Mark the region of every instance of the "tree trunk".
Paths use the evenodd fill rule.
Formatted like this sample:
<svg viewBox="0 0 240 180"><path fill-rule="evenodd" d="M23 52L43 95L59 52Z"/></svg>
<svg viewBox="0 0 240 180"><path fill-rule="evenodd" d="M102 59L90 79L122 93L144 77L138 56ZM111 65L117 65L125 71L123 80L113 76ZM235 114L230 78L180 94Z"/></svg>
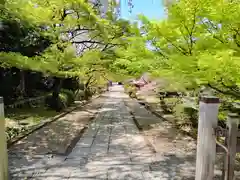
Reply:
<svg viewBox="0 0 240 180"><path fill-rule="evenodd" d="M62 107L60 107L60 100L59 95L61 88L62 84L62 80L60 78L56 77L54 77L54 82L52 96L52 106L56 111L60 111Z"/></svg>
<svg viewBox="0 0 240 180"><path fill-rule="evenodd" d="M85 84L84 87L84 99L87 100L89 99L89 89L87 84Z"/></svg>
<svg viewBox="0 0 240 180"><path fill-rule="evenodd" d="M85 84L84 85L84 99L87 100L88 100L90 95L91 95L90 92L89 85L92 78L92 76L90 77L89 78Z"/></svg>
<svg viewBox="0 0 240 180"><path fill-rule="evenodd" d="M24 70L20 70L20 90L21 96L25 97L26 95L25 80L25 71Z"/></svg>

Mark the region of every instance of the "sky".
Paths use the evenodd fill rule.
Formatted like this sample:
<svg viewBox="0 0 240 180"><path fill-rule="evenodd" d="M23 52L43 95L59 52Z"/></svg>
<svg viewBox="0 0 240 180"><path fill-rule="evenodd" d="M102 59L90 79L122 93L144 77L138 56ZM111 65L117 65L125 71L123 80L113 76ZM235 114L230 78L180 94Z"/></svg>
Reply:
<svg viewBox="0 0 240 180"><path fill-rule="evenodd" d="M128 0L120 0L121 2L121 17L130 20L135 20L138 14L143 14L146 16L150 19L156 20L165 18L164 17L164 8L161 0L132 0L134 6L132 10L132 13L129 12Z"/></svg>

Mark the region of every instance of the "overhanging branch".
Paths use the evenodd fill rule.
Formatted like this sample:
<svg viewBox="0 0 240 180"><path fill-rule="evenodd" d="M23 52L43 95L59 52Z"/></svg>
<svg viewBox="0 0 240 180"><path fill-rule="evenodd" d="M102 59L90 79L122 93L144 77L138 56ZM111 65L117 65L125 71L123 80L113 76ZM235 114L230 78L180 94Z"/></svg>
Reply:
<svg viewBox="0 0 240 180"><path fill-rule="evenodd" d="M72 41L72 43L79 44L89 43L96 44L104 45L109 44L109 45L120 46L124 44L107 43L97 41L89 40L83 40L81 41Z"/></svg>
<svg viewBox="0 0 240 180"><path fill-rule="evenodd" d="M206 85L208 86L214 90L220 93L225 95L229 95L235 97L240 98L240 94L230 91L228 91L220 89L217 87L209 83Z"/></svg>

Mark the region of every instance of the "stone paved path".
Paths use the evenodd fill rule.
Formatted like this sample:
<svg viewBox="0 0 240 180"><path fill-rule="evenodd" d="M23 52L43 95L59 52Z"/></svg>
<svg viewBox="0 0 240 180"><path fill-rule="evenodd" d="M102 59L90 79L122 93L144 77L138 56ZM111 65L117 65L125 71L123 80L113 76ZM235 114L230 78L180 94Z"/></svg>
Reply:
<svg viewBox="0 0 240 180"><path fill-rule="evenodd" d="M134 123L130 114L123 100L127 95L123 93L123 88L120 86L116 86L108 93L104 95L107 96L103 106L95 119L81 138L72 151L68 156L47 156L36 164L36 163L31 167L27 166L26 169L34 169L35 172L32 177L26 179L49 180L65 179L74 180L88 180L92 179L101 180L140 180L175 179L175 170L169 169L162 164L163 170L154 170L154 162L159 161L164 157L157 157L150 149ZM177 162L174 168L177 169Z"/></svg>

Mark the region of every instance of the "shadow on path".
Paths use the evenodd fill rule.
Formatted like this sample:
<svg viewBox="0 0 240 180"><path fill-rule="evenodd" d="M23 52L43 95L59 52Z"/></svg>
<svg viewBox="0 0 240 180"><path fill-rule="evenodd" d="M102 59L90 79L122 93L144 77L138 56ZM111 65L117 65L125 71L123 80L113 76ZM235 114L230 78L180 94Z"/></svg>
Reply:
<svg viewBox="0 0 240 180"><path fill-rule="evenodd" d="M47 152L52 147L56 149L56 146L60 144L64 147L63 140L56 144L52 144L49 140L47 134L35 134L32 138L37 135L37 141L25 139L26 144L21 144L10 150L9 156L11 165L10 168L13 179L29 179L46 180L61 179L78 180L76 179L88 180L92 179L99 180L160 180L184 179L189 180L194 179L195 161L195 152L184 153L168 147L157 153L153 153L146 143L144 138L135 124L129 110L123 102L127 100L131 101L126 94L123 93L123 88L119 86L111 92L106 93L101 101L97 101L96 104L83 111L78 111L71 113L71 125L65 125L65 131L58 130L58 127L44 130L42 131L49 131L53 133L58 132L62 138L63 132L73 132L75 128L74 126L78 126L78 117L80 119L86 115L86 117L92 116L91 112L96 111L97 107L102 107L97 110L98 113L88 126L75 146L69 154L63 155L58 155ZM151 120L150 114L146 116L142 110L135 113L136 118L143 118L143 122ZM65 124L69 118L61 119L61 123ZM58 138L57 133L52 136ZM28 141L33 144L26 145ZM11 152L16 152L16 154L11 154ZM166 131L166 139L168 136Z"/></svg>

